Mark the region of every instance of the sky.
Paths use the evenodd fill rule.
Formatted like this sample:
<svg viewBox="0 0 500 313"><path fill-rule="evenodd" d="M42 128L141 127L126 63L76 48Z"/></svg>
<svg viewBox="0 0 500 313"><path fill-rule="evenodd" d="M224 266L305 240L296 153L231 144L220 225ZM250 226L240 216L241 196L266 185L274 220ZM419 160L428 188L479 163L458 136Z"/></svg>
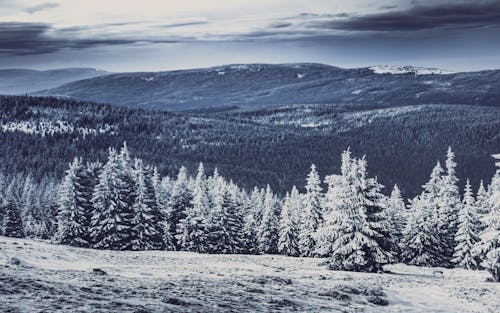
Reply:
<svg viewBox="0 0 500 313"><path fill-rule="evenodd" d="M500 68L500 0L301 0L85 0L0 0L0 68L21 68L44 69L68 67L93 67L115 72L172 70L240 63L282 63L305 62L323 63L348 68L378 65L409 65L433 67L454 71L465 71Z"/></svg>

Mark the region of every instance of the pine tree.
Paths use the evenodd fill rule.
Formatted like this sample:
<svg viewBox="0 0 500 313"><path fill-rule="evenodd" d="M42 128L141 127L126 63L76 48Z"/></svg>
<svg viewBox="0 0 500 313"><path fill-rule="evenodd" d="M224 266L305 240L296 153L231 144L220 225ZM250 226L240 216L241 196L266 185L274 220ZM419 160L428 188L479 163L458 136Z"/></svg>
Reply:
<svg viewBox="0 0 500 313"><path fill-rule="evenodd" d="M108 159L99 176L99 181L94 190L92 200L94 211L91 222L91 234L94 248L102 249L123 250L130 248L132 230L132 203L129 203L132 192L132 190L128 189L127 174L123 172L122 160L115 150L110 148Z"/></svg>
<svg viewBox="0 0 500 313"><path fill-rule="evenodd" d="M187 209L192 207L192 199L193 201L192 193L188 186L188 182L187 171L185 167L181 167L177 176L177 180L175 182L173 186L172 193L168 203L167 210L169 225L173 243L177 250L181 249L181 244L177 241L176 235L182 233L182 231L179 226L180 221L186 218L186 213Z"/></svg>
<svg viewBox="0 0 500 313"><path fill-rule="evenodd" d="M200 163L198 169L197 175L194 182L193 191L193 208L197 215L201 217L208 217L208 212L210 208L210 199L208 193L208 188L203 163Z"/></svg>
<svg viewBox="0 0 500 313"><path fill-rule="evenodd" d="M323 215L321 205L321 200L322 196L321 193L322 189L320 185L321 181L317 172L314 164L311 165L311 170L307 178L306 191L304 198L304 214L302 224L300 231L299 242L300 251L303 256L314 256L316 248L316 242L314 234L315 234L318 228L323 223Z"/></svg>
<svg viewBox="0 0 500 313"><path fill-rule="evenodd" d="M478 263L472 252L473 247L479 242L478 231L478 223L475 205L475 200L472 193L472 189L469 181L467 178L464 195L463 204L459 213L458 220L459 224L455 239L457 243L452 261L458 267L475 270L478 269Z"/></svg>
<svg viewBox="0 0 500 313"><path fill-rule="evenodd" d="M8 198L5 202L3 210L5 213L3 220L3 227L2 231L3 235L8 237L23 238L24 236L23 223L19 209L16 206L13 200Z"/></svg>
<svg viewBox="0 0 500 313"><path fill-rule="evenodd" d="M450 266L454 251L454 247L456 246L455 237L457 230L457 218L461 205L458 184L458 179L456 176L456 164L454 160L454 153L449 146L447 153L447 158L445 163L446 167L446 175L443 176L438 205L439 205L438 218L438 224L439 232L446 244L443 248L445 259L443 266Z"/></svg>
<svg viewBox="0 0 500 313"><path fill-rule="evenodd" d="M271 254L277 253L278 231L278 218L276 214L276 200L272 191L269 185L267 185L266 190L263 207L262 220L258 231L259 243L259 249L262 253Z"/></svg>
<svg viewBox="0 0 500 313"><path fill-rule="evenodd" d="M90 243L89 229L90 223L89 217L90 213L87 203L89 195L85 193L85 188L83 178L84 168L80 158L74 158L67 171L60 189L59 196L58 231L54 239L59 243L82 247L88 247Z"/></svg>
<svg viewBox="0 0 500 313"><path fill-rule="evenodd" d="M250 211L244 218L243 234L242 239L242 245L243 249L242 252L248 254L259 254L260 252L259 248L258 227L257 223L254 216L254 212Z"/></svg>
<svg viewBox="0 0 500 313"><path fill-rule="evenodd" d="M293 210L291 202L290 195L287 193L283 202L280 216L279 225L279 230L278 251L284 255L293 256L298 256L300 253L298 246L298 227L296 217L296 212L292 211Z"/></svg>
<svg viewBox="0 0 500 313"><path fill-rule="evenodd" d="M487 269L492 275L495 282L500 282L500 154L492 155L496 160L497 171L492 179L490 187L490 196L489 200L490 204L490 212L482 218L484 225L487 225L480 235L481 240L474 248L473 253L482 260L481 266Z"/></svg>
<svg viewBox="0 0 500 313"><path fill-rule="evenodd" d="M388 223L390 235L391 245L391 250L395 252L398 257L400 256L402 245L403 233L406 223L406 207L399 188L397 185L394 185L390 198L388 200L386 212L386 218Z"/></svg>
<svg viewBox="0 0 500 313"><path fill-rule="evenodd" d="M424 185L422 194L410 201L410 216L404 232L404 248L402 252L402 258L404 262L411 265L424 266L441 266L446 263L446 259L442 252L447 248L447 244L440 235L438 222L439 196L441 188L443 169L438 161L431 174L429 181Z"/></svg>
<svg viewBox="0 0 500 313"><path fill-rule="evenodd" d="M219 178L219 186L215 189L216 193L214 199L214 207L210 219L210 226L208 239L209 245L208 250L212 253L220 253L229 254L240 253L243 249L242 245L243 217L232 199L226 183L223 179Z"/></svg>
<svg viewBox="0 0 500 313"><path fill-rule="evenodd" d="M360 271L374 272L380 270L384 264L391 262L393 258L388 248L386 223L383 219L383 198L380 192L382 186L374 179L366 177L366 159L354 160L350 159L349 151L345 151L342 158L343 179L343 194L338 197L339 202L334 210L328 214L324 227L320 231L321 237L331 238L333 242L328 248L331 252L328 261L330 267L337 270Z"/></svg>
<svg viewBox="0 0 500 313"><path fill-rule="evenodd" d="M144 166L143 161L139 159L135 159L133 171L134 181L135 182L133 190L134 197L133 208L133 215L132 222L133 228L132 239L130 247L133 250L158 250L163 248L163 244L161 223L160 209L158 208L155 196L151 170Z"/></svg>

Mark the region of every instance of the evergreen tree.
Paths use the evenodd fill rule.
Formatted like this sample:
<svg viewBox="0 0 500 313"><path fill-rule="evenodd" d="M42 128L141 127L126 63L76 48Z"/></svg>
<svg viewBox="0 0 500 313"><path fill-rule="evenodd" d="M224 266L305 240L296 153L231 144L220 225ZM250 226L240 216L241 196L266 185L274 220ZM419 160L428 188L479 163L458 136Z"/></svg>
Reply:
<svg viewBox="0 0 500 313"><path fill-rule="evenodd" d="M422 194L410 201L410 217L407 223L404 233L404 248L402 252L402 258L404 262L411 265L424 266L441 266L447 262L443 252L448 245L440 235L438 222L439 196L440 195L443 169L438 161L431 174L428 182L424 185Z"/></svg>
<svg viewBox="0 0 500 313"><path fill-rule="evenodd" d="M214 206L210 221L209 239L208 237L209 246L208 250L212 253L220 253L229 254L240 253L243 249L241 244L242 240L243 224L243 217L232 199L225 182L222 178L218 178L219 186L215 189L216 193L214 199Z"/></svg>
<svg viewBox="0 0 500 313"><path fill-rule="evenodd" d="M259 249L262 253L271 254L277 253L278 247L277 248L278 236L278 218L276 214L276 200L272 191L269 185L267 185L266 190L263 207L262 220L258 231L259 243Z"/></svg>
<svg viewBox="0 0 500 313"><path fill-rule="evenodd" d="M243 249L242 252L248 254L259 254L260 252L259 248L258 227L257 223L254 216L254 212L250 211L244 216L244 221L242 241L242 245Z"/></svg>
<svg viewBox="0 0 500 313"><path fill-rule="evenodd" d="M167 210L168 218L172 240L177 251L181 248L181 244L177 241L176 235L182 233L182 231L179 226L180 221L186 218L186 213L187 209L192 207L192 201L193 199L191 191L188 187L188 182L187 171L185 167L181 167L177 176L177 179L174 184L172 189L172 193L168 203L168 208Z"/></svg>
<svg viewBox="0 0 500 313"><path fill-rule="evenodd" d="M99 181L94 190L92 200L94 211L91 222L91 234L94 248L102 249L123 250L130 248L132 230L132 220L133 215L132 204L128 202L133 191L128 188L127 178L127 174L123 172L122 160L115 150L110 148L108 159L99 176Z"/></svg>
<svg viewBox="0 0 500 313"><path fill-rule="evenodd" d="M130 247L133 250L158 250L163 248L163 230L161 226L161 214L155 198L154 187L151 172L148 168L144 166L143 161L139 159L135 159L133 171L135 185L133 189L134 198L133 207L133 215L132 222L133 228L132 239Z"/></svg>
<svg viewBox="0 0 500 313"><path fill-rule="evenodd" d="M300 231L299 242L300 251L303 256L313 256L316 249L316 242L314 234L315 234L318 228L323 223L323 215L321 205L321 200L322 196L321 193L322 189L320 185L321 181L317 172L314 164L311 165L311 170L307 178L306 191L304 198L304 214L302 224Z"/></svg>
<svg viewBox="0 0 500 313"><path fill-rule="evenodd" d="M82 247L88 247L90 244L89 228L90 224L89 216L90 217L89 207L87 203L89 199L89 195L85 193L85 188L83 175L84 169L80 158L74 158L70 164L62 183L59 194L58 231L54 239L59 243Z"/></svg>
<svg viewBox="0 0 500 313"><path fill-rule="evenodd" d="M456 243L455 238L457 230L457 218L461 205L458 183L458 179L456 176L456 164L454 160L454 153L449 146L447 153L447 158L445 163L446 167L446 175L443 176L438 205L439 205L438 220L437 218L439 233L446 245L442 246L445 259L443 266L450 266Z"/></svg>
<svg viewBox="0 0 500 313"><path fill-rule="evenodd" d="M296 217L296 212L292 211L293 210L291 202L291 196L287 193L283 202L280 216L279 225L279 230L278 251L284 255L293 256L297 256L301 253L298 248L298 227Z"/></svg>
<svg viewBox="0 0 500 313"><path fill-rule="evenodd" d="M403 233L406 223L406 207L400 191L397 185L394 185L391 195L387 202L386 217L388 223L390 235L391 245L391 250L395 252L398 257L400 256L402 245Z"/></svg>
<svg viewBox="0 0 500 313"><path fill-rule="evenodd" d="M194 182L193 191L193 208L197 215L201 217L208 217L208 212L210 208L210 199L208 193L208 188L203 163L200 163L199 165L197 174Z"/></svg>
<svg viewBox="0 0 500 313"><path fill-rule="evenodd" d="M393 258L389 250L389 245L386 238L388 233L383 217L382 197L380 193L381 185L374 179L366 177L366 163L365 159L355 160L350 159L349 151L345 151L342 158L343 180L343 194L338 197L339 202L334 210L328 214L325 226L320 231L320 237L332 238L333 242L328 248L331 252L328 261L330 268L338 270L361 271L374 272L380 270L384 264L391 262Z"/></svg>
<svg viewBox="0 0 500 313"><path fill-rule="evenodd" d="M3 207L4 214L2 231L3 235L9 237L22 238L24 237L23 222L21 216L21 214L19 210L12 199L7 199L4 204L4 209Z"/></svg>
<svg viewBox="0 0 500 313"><path fill-rule="evenodd" d="M455 239L457 244L452 262L458 267L475 270L478 269L478 263L472 252L473 247L479 242L478 231L478 222L474 199L471 186L469 180L467 179L464 195L463 204L459 213L458 220L459 224Z"/></svg>
<svg viewBox="0 0 500 313"><path fill-rule="evenodd" d="M492 179L490 187L490 212L482 218L484 225L487 225L480 235L481 240L474 248L474 254L482 260L481 266L487 269L492 275L495 281L500 282L500 154L492 155L496 160L497 171Z"/></svg>

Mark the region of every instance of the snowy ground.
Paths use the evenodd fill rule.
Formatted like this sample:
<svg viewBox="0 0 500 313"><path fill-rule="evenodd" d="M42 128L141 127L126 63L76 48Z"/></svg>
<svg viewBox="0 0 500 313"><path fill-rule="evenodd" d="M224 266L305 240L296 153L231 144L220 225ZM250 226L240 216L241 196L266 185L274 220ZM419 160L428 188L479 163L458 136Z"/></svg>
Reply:
<svg viewBox="0 0 500 313"><path fill-rule="evenodd" d="M470 271L421 268L397 265L387 267L394 274L373 274L329 271L322 265L323 259L292 258L279 256L205 255L182 252L118 252L89 250L49 244L45 242L0 237L0 312L7 312L228 312L288 312L293 311L306 312L500 312L500 284L486 282L487 273ZM108 275L93 274L93 268L103 269ZM443 270L443 278L432 274L434 270Z"/></svg>

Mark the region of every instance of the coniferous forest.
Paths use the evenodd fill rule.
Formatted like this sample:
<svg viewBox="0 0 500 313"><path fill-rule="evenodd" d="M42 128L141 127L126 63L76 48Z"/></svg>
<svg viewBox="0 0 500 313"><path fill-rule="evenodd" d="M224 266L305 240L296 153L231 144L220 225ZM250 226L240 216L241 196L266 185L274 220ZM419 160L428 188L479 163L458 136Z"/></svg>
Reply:
<svg viewBox="0 0 500 313"><path fill-rule="evenodd" d="M154 250L187 251L216 254L282 254L290 256L326 257L329 268L339 270L378 272L386 264L401 262L412 265L454 267L489 270L497 282L500 278L498 268L500 253L500 161L497 160L497 171L488 185L481 183L473 188L468 179L464 184L457 179L454 152L449 148L443 165L438 161L418 196L405 200L396 184L389 193L377 178L368 175L366 158L353 157L349 148L340 155L340 172L321 176L313 163L304 182L305 191L301 193L295 185L283 198L276 194L268 184L266 188L244 189L220 175L217 169L208 174L201 162L194 177L190 175L185 167L181 167L175 177L162 176L155 167L131 155L125 143L120 149L109 148L106 161L102 163L76 156L69 165L60 184L37 184L29 177L1 175L2 195L2 234L11 237L35 237L49 239L56 243L89 248L113 250Z"/></svg>

